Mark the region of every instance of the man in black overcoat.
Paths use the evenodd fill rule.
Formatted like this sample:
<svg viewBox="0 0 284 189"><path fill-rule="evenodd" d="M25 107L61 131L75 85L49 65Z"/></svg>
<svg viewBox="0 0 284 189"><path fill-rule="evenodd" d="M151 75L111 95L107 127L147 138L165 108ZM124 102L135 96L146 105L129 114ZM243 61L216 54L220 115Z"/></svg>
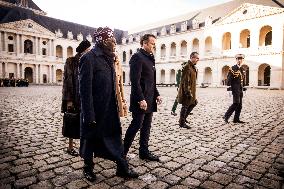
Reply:
<svg viewBox="0 0 284 189"><path fill-rule="evenodd" d="M131 85L130 106L130 110L132 113L132 121L129 127L126 132L124 142L124 153L125 158L133 141L137 132L140 130L140 141L139 156L141 159L145 159L153 161L159 161L159 157L154 155L150 152L148 148L148 144L153 113L157 111L157 103L160 104L161 102L161 98L157 89L156 84L156 76L155 61L153 53L154 52L156 37L151 34L145 34L141 39L140 43L142 48L141 48L131 57L130 62L130 77Z"/></svg>
<svg viewBox="0 0 284 189"><path fill-rule="evenodd" d="M245 72L241 66L243 62L244 58L244 54L237 54L235 57L237 63L229 69L229 72L227 78L227 85L231 87L228 89L232 91L233 99L233 103L229 108L225 114L223 118L226 123L228 123L228 121L231 115L235 112L233 122L236 123L246 123L240 120L240 114L242 109L242 105L243 91L245 90L244 85Z"/></svg>
<svg viewBox="0 0 284 189"><path fill-rule="evenodd" d="M108 159L117 162L117 176L124 177L138 177L138 174L128 168L128 163L123 155L122 132L116 98L115 76L114 63L116 42L113 31L107 27L103 28L99 27L94 34L96 46L82 57L81 56L79 67L79 89L81 104L81 128L80 155L84 160L84 174L87 179L91 181L95 180L95 175L93 171L94 165L93 160L93 156Z"/></svg>

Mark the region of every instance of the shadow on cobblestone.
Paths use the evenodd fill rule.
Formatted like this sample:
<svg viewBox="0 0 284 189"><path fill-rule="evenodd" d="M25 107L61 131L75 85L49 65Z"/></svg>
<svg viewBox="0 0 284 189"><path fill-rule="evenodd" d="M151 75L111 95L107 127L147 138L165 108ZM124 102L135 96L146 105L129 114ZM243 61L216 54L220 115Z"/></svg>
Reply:
<svg viewBox="0 0 284 189"><path fill-rule="evenodd" d="M81 170L83 163L79 157L74 158L64 152L68 141L61 136L62 116L60 112L61 86L32 86L28 88L0 88L0 188L96 188L100 189L109 188L130 188L137 189L142 188L157 189L170 188L174 189L193 188L224 188L228 189L239 188L260 188L283 189L283 179L277 175L280 168L284 169L284 91L274 91L250 89L244 97L243 107L241 118L248 123L242 124L224 124L222 117L232 100L223 89L212 88L198 89L198 97L199 103L189 118L192 129L182 129L178 127L178 116L170 116L170 110L176 95L176 88L160 88L160 92L163 97L163 104L159 108L159 112L154 114L150 142L150 150L161 156L161 162L146 162L139 159L138 154L138 135L134 142L129 154L128 160L131 165L140 175L139 179L125 180L115 176L115 166L113 162L101 159L95 159L95 169L98 179L93 183L88 182L82 175ZM121 120L124 134L131 120L131 113L129 116ZM129 87L126 87L126 96L129 96ZM75 146L79 147L78 139ZM181 111L179 105L177 112Z"/></svg>

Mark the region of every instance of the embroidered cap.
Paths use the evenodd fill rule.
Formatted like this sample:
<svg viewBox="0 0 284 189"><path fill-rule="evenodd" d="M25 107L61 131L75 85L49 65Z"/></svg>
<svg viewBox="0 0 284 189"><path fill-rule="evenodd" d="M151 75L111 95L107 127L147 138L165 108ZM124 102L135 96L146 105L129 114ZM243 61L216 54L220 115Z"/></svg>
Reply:
<svg viewBox="0 0 284 189"><path fill-rule="evenodd" d="M236 54L235 57L237 59L241 59L239 58L244 59L245 57L245 55L243 54Z"/></svg>

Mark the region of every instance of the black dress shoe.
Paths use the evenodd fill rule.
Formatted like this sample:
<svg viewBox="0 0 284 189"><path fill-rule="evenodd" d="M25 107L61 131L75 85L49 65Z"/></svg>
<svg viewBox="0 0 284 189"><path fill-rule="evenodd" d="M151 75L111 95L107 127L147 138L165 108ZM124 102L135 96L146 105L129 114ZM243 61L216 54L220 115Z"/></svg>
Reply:
<svg viewBox="0 0 284 189"><path fill-rule="evenodd" d="M179 125L181 128L191 129L191 127L185 124Z"/></svg>
<svg viewBox="0 0 284 189"><path fill-rule="evenodd" d="M236 120L234 120L233 123L242 123L240 124L246 123L244 121Z"/></svg>
<svg viewBox="0 0 284 189"><path fill-rule="evenodd" d="M223 118L225 122L225 123L229 123L228 119L230 119L224 116L223 117Z"/></svg>
<svg viewBox="0 0 284 189"><path fill-rule="evenodd" d="M127 170L121 169L117 169L116 175L119 177L126 178L138 178L139 176L140 175L131 169L125 169Z"/></svg>
<svg viewBox="0 0 284 189"><path fill-rule="evenodd" d="M145 160L154 161L158 161L159 162L160 161L158 156L151 154L153 153L149 153L147 154L139 154L140 159Z"/></svg>
<svg viewBox="0 0 284 189"><path fill-rule="evenodd" d="M84 169L83 172L84 176L88 181L92 182L96 180L96 176L94 172L92 170L88 169Z"/></svg>
<svg viewBox="0 0 284 189"><path fill-rule="evenodd" d="M171 110L171 115L177 116L177 113L176 113L172 111Z"/></svg>

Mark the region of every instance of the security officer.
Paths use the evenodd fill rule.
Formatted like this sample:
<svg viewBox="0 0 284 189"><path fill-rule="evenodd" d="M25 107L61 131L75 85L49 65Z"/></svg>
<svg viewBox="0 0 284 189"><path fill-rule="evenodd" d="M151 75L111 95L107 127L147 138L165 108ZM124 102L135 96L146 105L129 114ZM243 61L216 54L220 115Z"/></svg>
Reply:
<svg viewBox="0 0 284 189"><path fill-rule="evenodd" d="M241 66L243 62L245 56L242 54L238 54L235 56L236 60L236 65L232 66L229 70L229 72L227 78L227 85L231 87L227 89L232 91L233 99L233 103L229 108L225 114L223 118L226 123L228 123L228 121L233 112L235 112L233 122L236 123L246 123L242 121L239 119L242 107L242 105L243 91L247 89L244 88L244 79L245 77L244 72L245 72Z"/></svg>

